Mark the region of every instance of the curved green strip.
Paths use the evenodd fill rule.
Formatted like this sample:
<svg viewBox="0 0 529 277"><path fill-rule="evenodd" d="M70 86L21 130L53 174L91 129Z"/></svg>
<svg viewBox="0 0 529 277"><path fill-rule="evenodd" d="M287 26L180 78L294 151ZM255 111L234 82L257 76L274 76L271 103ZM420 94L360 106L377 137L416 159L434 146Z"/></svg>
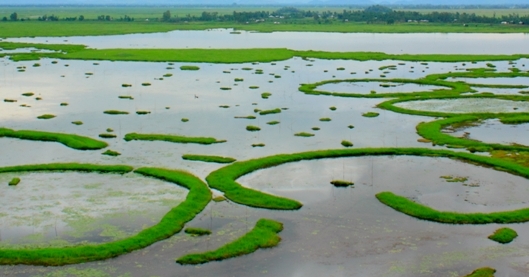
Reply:
<svg viewBox="0 0 529 277"><path fill-rule="evenodd" d="M394 194L391 192L381 192L376 195L377 199L382 203L398 211L413 217L424 220L442 223L457 224L483 224L500 223L504 224L511 223L521 223L529 221L529 208L510 211L487 213L463 213L439 211L412 201L405 197Z"/></svg>
<svg viewBox="0 0 529 277"><path fill-rule="evenodd" d="M455 158L496 168L496 167L514 174L529 178L529 169L521 165L503 160L461 152L456 152L445 150L437 150L422 148L361 148L359 149L346 149L324 150L305 152L290 154L280 154L261 158L238 162L232 164L219 169L209 174L206 179L210 187L222 191L227 198L234 202L253 207L283 210L293 210L301 208L302 204L297 201L264 193L256 190L244 187L235 181L242 176L258 170L272 167L291 162L319 159L362 156L377 156L402 155Z"/></svg>
<svg viewBox="0 0 529 277"><path fill-rule="evenodd" d="M427 97L429 96L421 97L407 97L390 100L378 104L377 107L399 113L405 114L426 116L435 117L450 117L466 115L469 116L473 116L481 118L500 117L509 117L511 116L527 114L522 112L502 113L451 113L447 112L425 111L408 109L395 106L395 104L404 102L413 101L440 100L438 99L455 99L478 98L490 98L514 101L529 101L528 97L513 95L502 95L480 94L476 94L474 95L466 95L458 96L454 95Z"/></svg>
<svg viewBox="0 0 529 277"><path fill-rule="evenodd" d="M146 134L130 133L125 135L124 139L127 141L135 140L156 141L164 141L176 143L190 143L203 144L207 144L222 143L227 141L225 140L218 140L214 138L210 137L189 137L173 135L161 134Z"/></svg>
<svg viewBox="0 0 529 277"><path fill-rule="evenodd" d="M181 157L185 160L198 161L217 163L231 163L236 161L236 159L228 157L215 156L201 155L196 155L186 154Z"/></svg>
<svg viewBox="0 0 529 277"><path fill-rule="evenodd" d="M211 193L207 186L198 178L186 172L155 168L140 168L134 172L144 175L160 179L182 186L190 190L185 201L167 213L158 224L143 230L134 236L117 241L93 245L85 245L59 248L25 249L20 250L0 249L0 264L7 265L21 264L55 266L80 263L111 258L146 247L158 241L168 238L181 230L186 222L194 218L196 214L200 213L211 200ZM0 168L0 172L47 170L59 170L90 171L124 173L132 171L132 167L126 166L108 166L84 164L47 164L43 165L34 165L4 168Z"/></svg>
<svg viewBox="0 0 529 277"><path fill-rule="evenodd" d="M310 84L302 84L298 89L306 94L315 95L324 95L344 97L373 98L396 97L401 97L424 96L426 93L428 96L437 95L448 95L453 94L458 95L465 92L471 92L473 91L468 84L460 82L451 82L435 79L423 78L414 80L410 79L353 79L331 80L327 80ZM449 90L445 89L438 89L433 91L415 92L406 93L402 92L392 93L382 93L368 94L352 93L332 92L317 90L318 87L326 84L337 83L341 83L344 82L380 82L405 83L423 85L441 86L450 88Z"/></svg>
<svg viewBox="0 0 529 277"><path fill-rule="evenodd" d="M71 134L56 133L26 130L15 131L15 130L4 128L0 128L0 137L6 137L22 139L26 140L47 141L59 142L68 147L79 150L96 150L104 148L108 146L107 143L90 138Z"/></svg>
<svg viewBox="0 0 529 277"><path fill-rule="evenodd" d="M261 248L268 248L276 246L282 239L276 234L283 230L283 224L274 220L266 219L260 219L253 229L240 238L213 251L209 251L204 253L190 254L184 256L176 260L177 263L182 264L199 264L206 263L210 261L218 261L230 258L244 255L252 253Z"/></svg>
<svg viewBox="0 0 529 277"><path fill-rule="evenodd" d="M480 152L489 152L493 150L524 151L528 151L529 147L527 147L516 145L505 145L494 143L486 143L479 141L463 138L458 138L442 132L443 128L450 125L455 124L478 121L484 119L495 118L493 117L478 117L470 115L466 116L461 116L448 118L430 122L422 122L418 124L416 128L419 135L431 141L435 144L440 145L459 146L467 148L471 152L479 151ZM503 122L505 120L509 122L523 120L518 117L502 117L499 119ZM524 115L523 118L527 118Z"/></svg>

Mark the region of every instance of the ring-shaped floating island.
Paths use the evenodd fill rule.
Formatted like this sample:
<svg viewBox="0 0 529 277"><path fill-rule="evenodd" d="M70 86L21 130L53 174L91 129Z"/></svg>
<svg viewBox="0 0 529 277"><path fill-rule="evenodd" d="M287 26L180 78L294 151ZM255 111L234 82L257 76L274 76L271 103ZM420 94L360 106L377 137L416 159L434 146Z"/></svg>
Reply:
<svg viewBox="0 0 529 277"><path fill-rule="evenodd" d="M450 150L438 150L423 148L370 148L352 149L348 149L339 149L312 151L289 154L281 154L249 160L236 162L212 172L205 178L209 186L223 192L225 197L234 202L252 207L281 210L296 210L301 208L302 204L298 201L265 193L260 191L245 187L235 181L239 178L258 170L272 167L287 163L307 160L367 156L384 156L401 155L451 158L500 169L529 179L529 168L523 166L512 162L490 157L475 155L470 153L449 151ZM527 210L527 219L529 222L529 207Z"/></svg>
<svg viewBox="0 0 529 277"><path fill-rule="evenodd" d="M96 150L103 149L109 145L105 142L104 142L87 137L71 134L58 133L38 131L28 130L22 130L16 131L11 129L5 128L0 128L0 137L7 137L20 139L25 140L45 141L58 142L70 148L78 150Z"/></svg>
<svg viewBox="0 0 529 277"><path fill-rule="evenodd" d="M133 236L116 241L105 243L52 248L22 249L0 249L0 265L14 265L19 264L53 266L81 263L111 258L140 249L144 248L158 241L168 238L182 230L185 223L191 220L206 207L211 200L211 192L203 181L187 172L158 168L141 168L134 171L136 173L174 183L190 190L184 202L171 209L156 225L145 229ZM133 171L133 167L121 165L102 165L70 163L66 164L49 164L0 167L0 173L13 172L46 171L70 171L124 174Z"/></svg>

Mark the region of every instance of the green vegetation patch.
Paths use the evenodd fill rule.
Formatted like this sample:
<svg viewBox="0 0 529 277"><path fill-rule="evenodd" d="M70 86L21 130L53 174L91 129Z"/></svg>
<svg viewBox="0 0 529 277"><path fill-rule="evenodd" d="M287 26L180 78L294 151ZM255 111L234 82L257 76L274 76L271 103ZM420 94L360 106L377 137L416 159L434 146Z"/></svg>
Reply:
<svg viewBox="0 0 529 277"><path fill-rule="evenodd" d="M494 273L497 271L495 269L488 267L485 267L474 270L471 274L466 275L463 277L494 277Z"/></svg>
<svg viewBox="0 0 529 277"><path fill-rule="evenodd" d="M269 92L265 92L261 94L261 98L263 99L267 99L273 94Z"/></svg>
<svg viewBox="0 0 529 277"><path fill-rule="evenodd" d="M136 114L141 115L146 115L152 113L149 111L136 111Z"/></svg>
<svg viewBox="0 0 529 277"><path fill-rule="evenodd" d="M185 66L180 66L180 69L183 70L188 70L195 71L200 69L201 68L197 66L187 65L183 65Z"/></svg>
<svg viewBox="0 0 529 277"><path fill-rule="evenodd" d="M399 195L396 195L391 192L381 192L376 195L377 199L382 203L398 211L413 217L429 221L452 224L482 224L499 223L503 224L512 223L520 223L529 221L529 208L503 212L483 213L463 213L438 211L424 205L419 204Z"/></svg>
<svg viewBox="0 0 529 277"><path fill-rule="evenodd" d="M181 121L183 122L187 122L190 120L187 118L182 118Z"/></svg>
<svg viewBox="0 0 529 277"><path fill-rule="evenodd" d="M324 117L326 118L320 118L319 121L324 122L330 122L331 120L331 118L330 118Z"/></svg>
<svg viewBox="0 0 529 277"><path fill-rule="evenodd" d="M371 118L376 117L380 116L379 115L379 113L373 112L366 112L368 113L363 113L362 116L365 117Z"/></svg>
<svg viewBox="0 0 529 277"><path fill-rule="evenodd" d="M46 114L39 116L36 118L41 119L51 119L56 117L55 115L51 114Z"/></svg>
<svg viewBox="0 0 529 277"><path fill-rule="evenodd" d="M196 155L186 154L181 157L185 160L200 161L204 162L221 163L232 163L236 161L236 159L228 157L217 156L203 155Z"/></svg>
<svg viewBox="0 0 529 277"><path fill-rule="evenodd" d="M27 93L22 93L23 96L30 97L34 95L34 93L32 92L25 92Z"/></svg>
<svg viewBox="0 0 529 277"><path fill-rule="evenodd" d="M332 111L335 111L337 108L335 106L331 106L329 109Z"/></svg>
<svg viewBox="0 0 529 277"><path fill-rule="evenodd" d="M118 96L119 99L127 99L131 100L135 99L131 96L121 95L123 96Z"/></svg>
<svg viewBox="0 0 529 277"><path fill-rule="evenodd" d="M210 235L212 232L209 230L201 228L192 227L188 227L183 231L187 234L193 235L195 236L199 236Z"/></svg>
<svg viewBox="0 0 529 277"><path fill-rule="evenodd" d="M21 179L17 177L13 178L8 184L10 186L16 186L20 183Z"/></svg>
<svg viewBox="0 0 529 277"><path fill-rule="evenodd" d="M214 138L210 137L188 137L176 135L158 134L146 134L130 133L125 135L124 139L127 141L135 140L152 141L164 141L176 143L187 143L204 144L206 145L218 143L223 143L227 140L218 140Z"/></svg>
<svg viewBox="0 0 529 277"><path fill-rule="evenodd" d="M512 229L508 228L499 228L491 235L487 237L492 240L502 244L506 244L512 242L518 235L516 231Z"/></svg>
<svg viewBox="0 0 529 277"><path fill-rule="evenodd" d="M279 121L270 121L265 124L272 125L276 125L280 123Z"/></svg>
<svg viewBox="0 0 529 277"><path fill-rule="evenodd" d="M311 137L315 136L314 134L306 132L297 132L299 133L295 133L294 136L305 137Z"/></svg>
<svg viewBox="0 0 529 277"><path fill-rule="evenodd" d="M248 116L236 116L233 118L240 119L256 119L256 116L250 115Z"/></svg>
<svg viewBox="0 0 529 277"><path fill-rule="evenodd" d="M263 143L255 143L257 144L253 144L250 146L255 147L265 147L265 144Z"/></svg>
<svg viewBox="0 0 529 277"><path fill-rule="evenodd" d="M169 238L182 229L185 223L189 221L202 211L211 200L211 193L205 184L198 178L186 172L156 168L139 168L136 173L174 183L190 190L185 201L173 208L154 226L144 229L136 235L120 240L107 243L50 248L28 249L0 249L0 264L5 265L25 264L30 265L56 266L108 259L146 247L156 242ZM82 164L55 164L33 165L0 168L0 172L41 171L78 171L87 172L118 173L123 174L132 171L132 167L123 166Z"/></svg>
<svg viewBox="0 0 529 277"><path fill-rule="evenodd" d="M353 143L349 141L345 140L342 140L341 143L342 146L347 147L352 147L353 145Z"/></svg>
<svg viewBox="0 0 529 277"><path fill-rule="evenodd" d="M81 121L74 121L70 123L73 123L71 124L78 125L83 125L83 122Z"/></svg>
<svg viewBox="0 0 529 277"><path fill-rule="evenodd" d="M101 154L103 155L112 156L114 157L119 156L122 154L116 151L110 150L106 150L106 151Z"/></svg>
<svg viewBox="0 0 529 277"><path fill-rule="evenodd" d="M277 109L267 110L263 110L259 111L259 114L262 115L274 114L281 113L281 109L279 108L275 108Z"/></svg>
<svg viewBox="0 0 529 277"><path fill-rule="evenodd" d="M183 265L186 264L200 264L212 261L218 261L248 254L255 252L260 248L268 248L276 246L282 239L276 234L283 230L283 224L279 222L269 219L260 219L256 224L254 228L243 236L238 239L215 250L202 253L193 254L189 254L179 258L176 262Z"/></svg>
<svg viewBox="0 0 529 277"><path fill-rule="evenodd" d="M246 130L249 131L253 132L262 130L259 128L259 127L251 125L247 125L249 126L246 126Z"/></svg>
<svg viewBox="0 0 529 277"><path fill-rule="evenodd" d="M126 115L130 113L126 111L112 110L106 110L102 113L112 115Z"/></svg>
<svg viewBox="0 0 529 277"><path fill-rule="evenodd" d="M349 187L354 185L354 183L349 181L341 180L334 180L330 182L330 183L336 187Z"/></svg>
<svg viewBox="0 0 529 277"><path fill-rule="evenodd" d="M90 138L71 134L57 133L37 131L25 130L21 130L17 131L10 129L4 128L0 128L0 137L7 137L28 140L47 141L58 142L68 147L79 150L96 150L104 148L108 146L108 144L104 142Z"/></svg>
<svg viewBox="0 0 529 277"><path fill-rule="evenodd" d="M99 134L99 137L107 139L115 138L118 137L114 134L108 133L101 133L103 134Z"/></svg>

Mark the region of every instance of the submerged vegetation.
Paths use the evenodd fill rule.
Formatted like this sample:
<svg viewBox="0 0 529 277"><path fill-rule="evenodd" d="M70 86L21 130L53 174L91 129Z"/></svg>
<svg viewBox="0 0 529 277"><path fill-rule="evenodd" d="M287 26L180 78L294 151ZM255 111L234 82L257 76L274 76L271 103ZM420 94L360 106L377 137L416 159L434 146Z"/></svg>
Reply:
<svg viewBox="0 0 529 277"><path fill-rule="evenodd" d="M47 141L58 142L68 147L79 150L96 150L104 148L108 146L107 143L86 137L70 134L57 133L37 131L25 130L21 130L17 131L10 129L4 128L0 128L0 137L7 137L28 140Z"/></svg>
<svg viewBox="0 0 529 277"><path fill-rule="evenodd" d="M200 264L212 261L218 261L252 253L256 251L260 248L268 248L276 246L282 239L276 234L283 230L283 224L279 222L269 219L261 219L256 223L255 227L243 236L238 239L215 250L202 253L192 254L188 254L176 260L177 263L182 264Z"/></svg>

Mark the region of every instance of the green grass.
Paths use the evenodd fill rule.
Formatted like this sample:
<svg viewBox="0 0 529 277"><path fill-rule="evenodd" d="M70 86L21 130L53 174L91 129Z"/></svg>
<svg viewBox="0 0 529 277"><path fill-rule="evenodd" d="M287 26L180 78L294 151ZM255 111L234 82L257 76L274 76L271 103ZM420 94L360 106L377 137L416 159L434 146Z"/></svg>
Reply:
<svg viewBox="0 0 529 277"><path fill-rule="evenodd" d="M349 181L339 180L334 180L330 182L330 183L336 187L349 187L354 185L354 183Z"/></svg>
<svg viewBox="0 0 529 277"><path fill-rule="evenodd" d="M250 89L257 89L260 87L258 86L249 86Z"/></svg>
<svg viewBox="0 0 529 277"><path fill-rule="evenodd" d="M280 108L276 108L276 109L269 110L265 110L259 111L259 114L262 115L274 114L281 113L281 109Z"/></svg>
<svg viewBox="0 0 529 277"><path fill-rule="evenodd" d="M380 116L379 115L379 113L373 112L366 112L368 113L363 113L362 116L365 117L371 118L376 117Z"/></svg>
<svg viewBox="0 0 529 277"><path fill-rule="evenodd" d="M114 157L119 156L122 154L116 151L110 150L106 150L106 151L102 153L102 155L106 155Z"/></svg>
<svg viewBox="0 0 529 277"><path fill-rule="evenodd" d="M136 114L141 115L146 115L152 113L149 111L136 111Z"/></svg>
<svg viewBox="0 0 529 277"><path fill-rule="evenodd" d="M335 106L331 106L329 109L332 111L335 111L337 108Z"/></svg>
<svg viewBox="0 0 529 277"><path fill-rule="evenodd" d="M516 231L512 229L508 228L501 228L497 230L491 235L487 237L492 240L502 244L506 244L512 242L518 235Z"/></svg>
<svg viewBox="0 0 529 277"><path fill-rule="evenodd" d="M485 268L480 268L475 270L471 273L467 275L463 276L466 277L494 277L494 273L497 271L495 269L488 267L483 267Z"/></svg>
<svg viewBox="0 0 529 277"><path fill-rule="evenodd" d="M180 66L181 71L182 70L195 71L200 69L200 67L196 66L188 65L184 65L186 66Z"/></svg>
<svg viewBox="0 0 529 277"><path fill-rule="evenodd" d="M211 193L207 187L200 179L186 172L155 168L139 168L136 173L174 183L190 190L185 201L173 208L154 226L144 229L136 235L116 241L105 243L52 248L26 249L0 249L0 265L13 265L20 264L33 265L56 266L108 259L146 247L156 242L170 237L181 230L186 222L192 219L205 208L211 199ZM131 172L132 168L128 166L92 165L87 164L50 164L46 165L36 165L0 168L0 172L39 171L46 171L50 170L61 171L69 170L88 172L123 173Z"/></svg>
<svg viewBox="0 0 529 277"><path fill-rule="evenodd" d="M217 261L249 254L254 252L261 248L270 248L276 246L282 239L276 234L283 230L283 224L274 220L266 219L261 219L256 223L255 227L243 236L238 239L215 250L202 253L190 254L184 256L176 260L177 263L182 264L201 264L213 261Z"/></svg>
<svg viewBox="0 0 529 277"><path fill-rule="evenodd" d="M295 133L294 136L305 137L311 137L315 136L314 134L306 132L297 132L299 133Z"/></svg>
<svg viewBox="0 0 529 277"><path fill-rule="evenodd" d="M352 147L353 145L353 143L349 141L345 140L342 140L341 143L342 146L347 147Z"/></svg>
<svg viewBox="0 0 529 277"><path fill-rule="evenodd" d="M108 139L114 138L118 137L114 134L107 133L103 133L98 135L100 136L98 137Z"/></svg>
<svg viewBox="0 0 529 277"><path fill-rule="evenodd" d="M456 159L493 168L504 171L527 178L529 178L529 168L512 162L499 159L462 152L456 152L445 150L436 150L425 148L365 148L361 149L338 149L324 150L286 154L281 154L244 161L239 161L214 171L207 176L206 179L210 187L218 190L224 193L225 197L236 203L253 207L284 210L300 209L302 204L294 200L268 194L241 186L235 180L245 175L258 170L272 167L287 163L305 160L311 160L329 158L336 158L366 156L386 156L399 155L433 157L443 157ZM404 198L405 202L402 206L405 208L408 204L419 205ZM527 209L527 218L529 221L529 209Z"/></svg>
<svg viewBox="0 0 529 277"><path fill-rule="evenodd" d="M247 125L249 126L246 126L246 130L249 131L253 132L262 130L259 128L259 127L251 125Z"/></svg>
<svg viewBox="0 0 529 277"><path fill-rule="evenodd" d="M529 221L529 208L510 211L487 213L465 213L438 211L421 204L412 201L404 197L396 195L391 192L381 192L376 195L377 199L382 203L398 211L413 217L424 220L442 223L455 224L482 224L499 223L503 224L510 223L520 223Z"/></svg>
<svg viewBox="0 0 529 277"><path fill-rule="evenodd" d="M184 123L189 121L189 119L187 118L182 118L181 121L184 122Z"/></svg>
<svg viewBox="0 0 529 277"><path fill-rule="evenodd" d="M265 147L265 144L263 143L255 143L257 144L253 144L250 146L255 147Z"/></svg>
<svg viewBox="0 0 529 277"><path fill-rule="evenodd" d="M236 161L236 159L228 157L217 156L201 155L194 155L186 154L181 157L185 160L198 161L199 161L215 163L232 163Z"/></svg>
<svg viewBox="0 0 529 277"><path fill-rule="evenodd" d="M15 103L18 101L14 99L4 99L4 102L11 103Z"/></svg>
<svg viewBox="0 0 529 277"><path fill-rule="evenodd" d="M188 137L176 135L158 134L146 134L130 133L125 135L124 139L127 141L135 140L152 141L164 141L176 143L187 143L204 144L206 145L226 142L226 140L218 140L214 138L210 137Z"/></svg>
<svg viewBox="0 0 529 277"><path fill-rule="evenodd" d="M256 116L250 115L248 116L236 116L233 118L240 119L256 119Z"/></svg>
<svg viewBox="0 0 529 277"><path fill-rule="evenodd" d="M131 100L135 99L131 96L128 96L124 95L122 96L118 96L119 99L125 99Z"/></svg>
<svg viewBox="0 0 529 277"><path fill-rule="evenodd" d="M319 131L321 129L318 127L312 127L311 129L315 131Z"/></svg>
<svg viewBox="0 0 529 277"><path fill-rule="evenodd" d="M34 95L34 93L32 92L25 92L27 93L22 93L23 96L30 97Z"/></svg>
<svg viewBox="0 0 529 277"><path fill-rule="evenodd" d="M330 122L331 120L331 118L326 118L328 117L324 118L320 118L319 121L324 122Z"/></svg>
<svg viewBox="0 0 529 277"><path fill-rule="evenodd" d="M115 115L126 115L130 113L126 111L112 110L107 110L103 112L104 114Z"/></svg>
<svg viewBox="0 0 529 277"><path fill-rule="evenodd" d="M195 236L199 236L210 235L212 232L209 230L201 228L188 227L183 231L187 234L193 235Z"/></svg>
<svg viewBox="0 0 529 277"><path fill-rule="evenodd" d="M265 92L261 94L261 98L264 99L269 99L269 97L273 94L269 92Z"/></svg>
<svg viewBox="0 0 529 277"><path fill-rule="evenodd" d="M279 121L270 121L265 124L272 125L276 125L280 123Z"/></svg>
<svg viewBox="0 0 529 277"><path fill-rule="evenodd" d="M75 125L83 125L83 122L81 121L72 121L71 123Z"/></svg>
<svg viewBox="0 0 529 277"><path fill-rule="evenodd" d="M4 128L0 128L0 137L5 137L16 138L26 140L49 141L54 142L58 142L68 147L78 150L96 150L104 148L108 146L107 143L90 138L71 134L58 133L46 132L27 130L21 130L17 131L10 129Z"/></svg>
<svg viewBox="0 0 529 277"><path fill-rule="evenodd" d="M8 184L10 186L17 186L20 182L21 181L20 178L16 177L12 179Z"/></svg>
<svg viewBox="0 0 529 277"><path fill-rule="evenodd" d="M46 114L39 116L36 118L41 119L51 119L56 117L55 115L51 114Z"/></svg>

